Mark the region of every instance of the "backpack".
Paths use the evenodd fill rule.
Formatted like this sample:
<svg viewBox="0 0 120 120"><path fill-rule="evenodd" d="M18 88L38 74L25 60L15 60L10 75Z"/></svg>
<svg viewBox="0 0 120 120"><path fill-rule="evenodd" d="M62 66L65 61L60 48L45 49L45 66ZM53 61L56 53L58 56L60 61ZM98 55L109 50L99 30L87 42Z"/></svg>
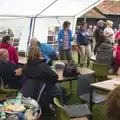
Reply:
<svg viewBox="0 0 120 120"><path fill-rule="evenodd" d="M75 77L79 75L79 72L77 68L77 63L76 65L75 61L71 60L69 63L65 64L65 67L63 71L63 77Z"/></svg>

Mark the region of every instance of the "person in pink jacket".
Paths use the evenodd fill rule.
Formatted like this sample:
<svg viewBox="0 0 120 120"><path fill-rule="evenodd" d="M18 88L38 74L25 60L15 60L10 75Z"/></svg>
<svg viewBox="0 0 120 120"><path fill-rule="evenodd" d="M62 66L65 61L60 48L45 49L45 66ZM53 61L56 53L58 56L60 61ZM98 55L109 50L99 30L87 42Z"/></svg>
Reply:
<svg viewBox="0 0 120 120"><path fill-rule="evenodd" d="M7 35L2 38L2 43L0 45L0 49L6 49L8 51L9 55L9 61L14 64L18 64L18 56L16 48L13 46L12 45L12 41L10 37L10 36Z"/></svg>

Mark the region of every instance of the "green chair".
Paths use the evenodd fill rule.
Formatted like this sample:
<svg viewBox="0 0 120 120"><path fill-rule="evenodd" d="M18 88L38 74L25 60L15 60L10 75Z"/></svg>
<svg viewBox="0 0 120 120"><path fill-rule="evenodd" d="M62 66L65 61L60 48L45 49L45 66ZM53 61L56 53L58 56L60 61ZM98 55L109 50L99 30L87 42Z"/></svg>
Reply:
<svg viewBox="0 0 120 120"><path fill-rule="evenodd" d="M17 93L18 95L19 90L15 89L9 89L8 87L8 89L4 87L4 83L2 79L3 78L0 78L1 84L0 92L1 94L5 94L4 98L0 99L0 100L4 100L9 98L16 97Z"/></svg>
<svg viewBox="0 0 120 120"><path fill-rule="evenodd" d="M108 71L108 66L105 64L103 64L93 63L93 71L95 71L94 74L94 82L96 82L96 78L103 78L107 79Z"/></svg>
<svg viewBox="0 0 120 120"><path fill-rule="evenodd" d="M66 110L63 106L61 106L57 98L54 98L55 109L56 113L56 120L70 120L70 118ZM83 117L81 118L76 118L73 120L77 119L78 120L87 120L87 118ZM73 110L73 112L74 112L74 111Z"/></svg>

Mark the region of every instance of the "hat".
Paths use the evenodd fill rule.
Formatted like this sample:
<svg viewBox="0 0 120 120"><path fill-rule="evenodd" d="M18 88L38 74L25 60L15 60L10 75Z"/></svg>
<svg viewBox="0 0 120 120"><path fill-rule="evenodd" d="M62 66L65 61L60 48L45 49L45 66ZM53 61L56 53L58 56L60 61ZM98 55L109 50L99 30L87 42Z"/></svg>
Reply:
<svg viewBox="0 0 120 120"><path fill-rule="evenodd" d="M102 20L99 20L98 23L106 23Z"/></svg>

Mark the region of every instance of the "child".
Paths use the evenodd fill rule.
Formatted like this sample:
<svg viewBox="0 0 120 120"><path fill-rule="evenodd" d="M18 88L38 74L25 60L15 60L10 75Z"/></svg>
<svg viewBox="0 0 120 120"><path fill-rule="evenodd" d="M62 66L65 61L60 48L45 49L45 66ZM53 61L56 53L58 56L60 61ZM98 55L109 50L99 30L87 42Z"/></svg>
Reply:
<svg viewBox="0 0 120 120"><path fill-rule="evenodd" d="M107 112L108 118L110 120L120 120L120 87L115 88L112 92L111 92L107 98L106 103Z"/></svg>
<svg viewBox="0 0 120 120"><path fill-rule="evenodd" d="M115 51L114 52L114 58L115 70L117 72L119 68L120 64L120 40L118 40L118 45Z"/></svg>

